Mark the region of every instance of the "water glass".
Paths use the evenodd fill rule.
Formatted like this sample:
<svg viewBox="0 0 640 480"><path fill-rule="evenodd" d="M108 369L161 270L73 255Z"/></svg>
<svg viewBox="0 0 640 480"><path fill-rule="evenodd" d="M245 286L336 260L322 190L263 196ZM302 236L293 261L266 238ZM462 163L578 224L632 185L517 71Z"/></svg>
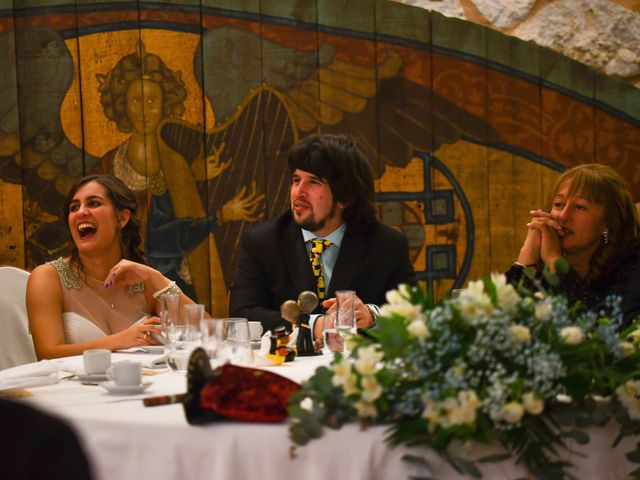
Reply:
<svg viewBox="0 0 640 480"><path fill-rule="evenodd" d="M344 339L339 335L335 325L337 310L333 309L326 312L323 317L323 344L328 351L335 353L344 351Z"/></svg>
<svg viewBox="0 0 640 480"><path fill-rule="evenodd" d="M336 308L336 312L335 323L338 334L346 340L356 333L355 310L356 295L354 291L350 290L341 290L336 292L336 300L335 304ZM347 352L347 345L345 342L345 355Z"/></svg>
<svg viewBox="0 0 640 480"><path fill-rule="evenodd" d="M253 364L253 359L250 341L249 328L247 320L243 318L225 318L223 319L203 319L201 323L201 328L203 343L203 347L207 353L213 366L218 366L227 362L235 364Z"/></svg>
<svg viewBox="0 0 640 480"><path fill-rule="evenodd" d="M165 294L159 298L161 298L161 320L164 324L163 327L183 325L182 310L182 298L180 294Z"/></svg>
<svg viewBox="0 0 640 480"><path fill-rule="evenodd" d="M204 305L200 304L184 304L184 321L185 325L188 329L200 332L201 322L204 317Z"/></svg>
<svg viewBox="0 0 640 480"><path fill-rule="evenodd" d="M187 370L189 358L192 352L197 348L202 345L201 332L198 330L191 329L184 325L175 326L174 324L167 327L167 341L166 345L167 365L172 371L184 372Z"/></svg>

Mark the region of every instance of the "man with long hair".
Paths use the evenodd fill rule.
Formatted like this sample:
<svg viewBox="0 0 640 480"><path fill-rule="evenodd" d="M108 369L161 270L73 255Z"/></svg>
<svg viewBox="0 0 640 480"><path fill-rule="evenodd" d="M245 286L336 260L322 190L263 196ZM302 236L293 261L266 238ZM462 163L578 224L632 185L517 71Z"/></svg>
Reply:
<svg viewBox="0 0 640 480"><path fill-rule="evenodd" d="M309 290L317 292L321 302L314 314L319 314L334 304L335 291L348 289L356 292L356 324L359 329L374 325L379 305L385 302L385 293L403 283L416 284L415 273L409 258L407 240L402 234L378 221L375 216L373 177L369 163L352 139L345 135L310 135L290 149L288 163L291 174L290 197L290 210L245 232L242 238L238 269L230 291L230 314L262 322L263 328L272 330L287 323L281 318L280 307L285 300L295 299L301 291ZM315 322L316 339L322 330L322 322Z"/></svg>

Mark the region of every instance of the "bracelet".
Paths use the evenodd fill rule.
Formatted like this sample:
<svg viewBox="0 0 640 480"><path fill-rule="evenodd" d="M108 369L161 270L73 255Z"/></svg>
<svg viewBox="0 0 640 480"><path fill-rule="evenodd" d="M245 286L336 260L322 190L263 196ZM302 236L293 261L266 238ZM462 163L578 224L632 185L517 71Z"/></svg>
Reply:
<svg viewBox="0 0 640 480"><path fill-rule="evenodd" d="M156 300L160 297L166 295L171 295L178 294L178 295L182 293L181 289L177 286L175 281L171 281L168 285L161 289L157 291L153 294L153 299Z"/></svg>
<svg viewBox="0 0 640 480"><path fill-rule="evenodd" d="M526 268L533 267L537 267L537 264L523 264L519 262L515 261L517 262L514 262L514 265L519 267Z"/></svg>

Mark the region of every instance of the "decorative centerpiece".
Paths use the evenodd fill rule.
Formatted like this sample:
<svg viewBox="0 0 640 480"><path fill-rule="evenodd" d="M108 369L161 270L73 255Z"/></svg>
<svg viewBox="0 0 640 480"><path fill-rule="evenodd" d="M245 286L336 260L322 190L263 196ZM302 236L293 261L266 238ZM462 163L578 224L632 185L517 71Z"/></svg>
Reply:
<svg viewBox="0 0 640 480"><path fill-rule="evenodd" d="M617 441L623 437L640 433L640 331L637 321L621 332L622 317L618 298L610 298L598 310L589 310L578 304L570 306L565 297L547 292L534 280L535 288L512 287L502 275L493 274L490 279L472 282L455 298L447 298L437 303L421 289L405 286L387 293L387 301L374 329L349 339L351 354L347 357L337 354L330 367L322 367L291 397L289 409L291 439L300 446L321 435L324 427L339 428L347 421L390 424L388 441L393 444L430 447L446 459L458 472L476 477L482 476L474 463L453 453L452 444L458 442L500 443L510 457L523 464L537 477L566 478L569 465L558 456L568 437L580 443L589 442L583 428L603 425L614 418L621 427ZM633 462L640 462L640 448L626 455ZM421 457L411 457L414 462L425 462Z"/></svg>
<svg viewBox="0 0 640 480"><path fill-rule="evenodd" d="M310 356L317 355L321 352L316 352L313 345L311 331L309 323L310 319L310 315L315 309L320 301L314 292L308 291L303 291L298 296L297 301L291 300L284 301L281 307L281 317L293 325L296 350L296 355L301 356Z"/></svg>

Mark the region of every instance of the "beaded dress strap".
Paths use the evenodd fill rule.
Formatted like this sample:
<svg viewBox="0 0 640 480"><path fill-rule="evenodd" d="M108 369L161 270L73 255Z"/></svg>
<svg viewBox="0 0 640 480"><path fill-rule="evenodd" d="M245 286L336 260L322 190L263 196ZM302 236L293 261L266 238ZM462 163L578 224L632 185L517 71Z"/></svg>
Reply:
<svg viewBox="0 0 640 480"><path fill-rule="evenodd" d="M63 256L57 259L46 263L50 265L59 273L63 287L67 289L81 289L81 282L79 277L71 268L67 262L65 262ZM144 293L145 289L145 284L142 282L135 284L125 286L126 294L133 295Z"/></svg>

